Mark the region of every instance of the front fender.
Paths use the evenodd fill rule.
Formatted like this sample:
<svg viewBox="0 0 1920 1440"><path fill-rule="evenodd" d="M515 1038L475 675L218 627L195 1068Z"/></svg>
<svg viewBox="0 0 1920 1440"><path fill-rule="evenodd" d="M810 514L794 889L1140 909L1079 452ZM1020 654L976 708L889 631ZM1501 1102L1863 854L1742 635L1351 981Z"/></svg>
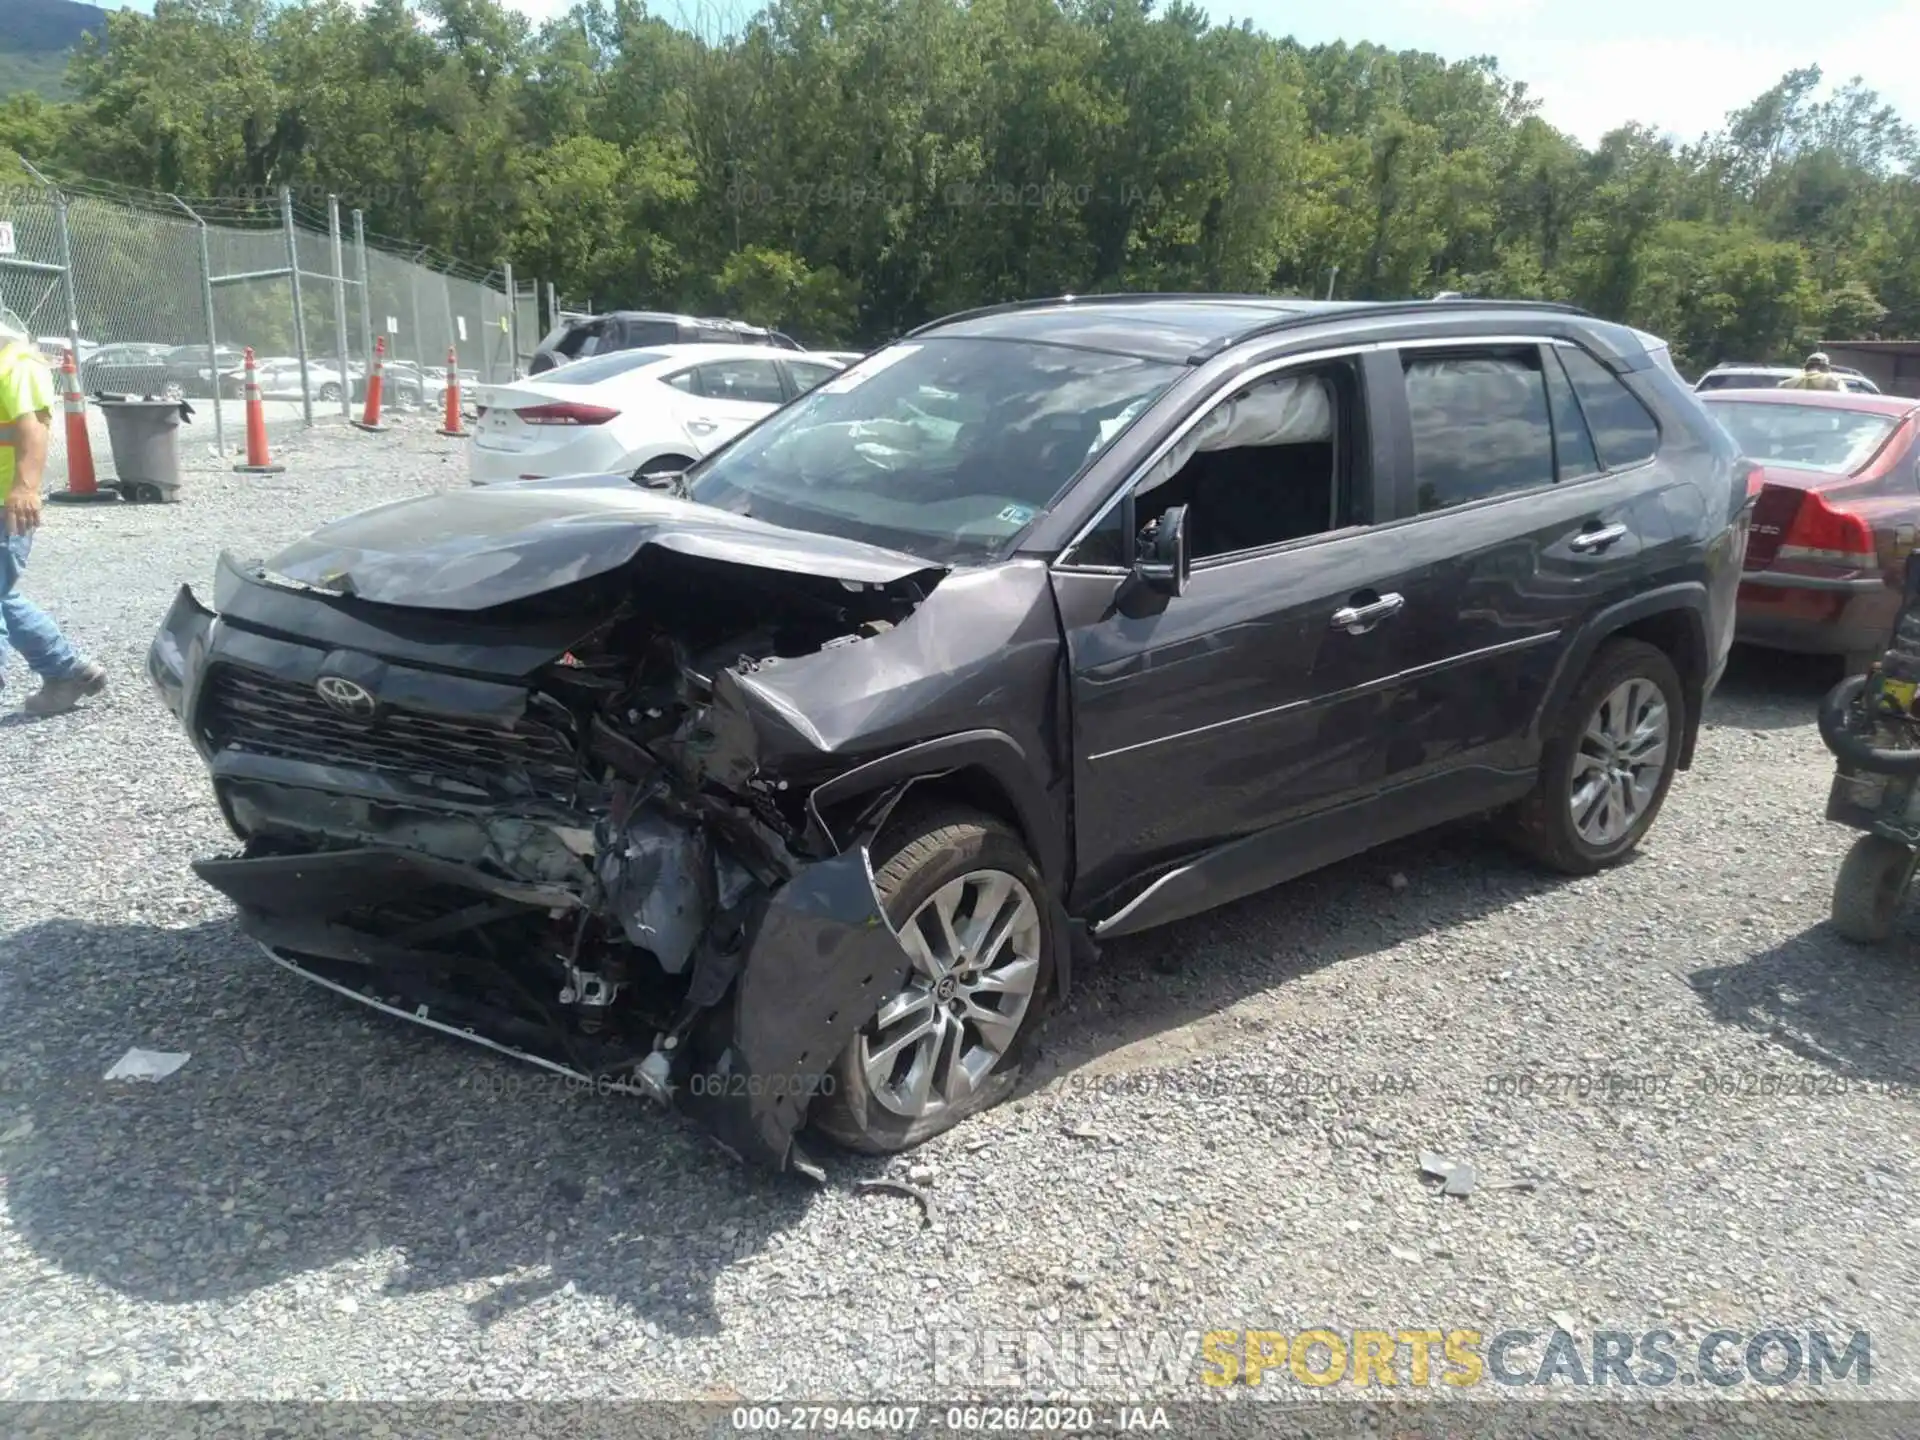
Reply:
<svg viewBox="0 0 1920 1440"><path fill-rule="evenodd" d="M810 817L836 849L843 848L853 837L840 833L825 817L852 802L966 769L978 769L991 777L1013 806L1016 819L1044 879L1057 889L1064 880L1066 837L1031 758L1017 740L1003 731L979 728L920 742L850 769L814 788L808 799Z"/></svg>

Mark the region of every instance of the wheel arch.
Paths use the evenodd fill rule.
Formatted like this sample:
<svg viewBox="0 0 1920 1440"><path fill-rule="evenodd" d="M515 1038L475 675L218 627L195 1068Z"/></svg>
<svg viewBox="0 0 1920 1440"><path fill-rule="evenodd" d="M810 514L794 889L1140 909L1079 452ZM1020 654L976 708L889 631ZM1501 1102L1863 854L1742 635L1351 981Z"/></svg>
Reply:
<svg viewBox="0 0 1920 1440"><path fill-rule="evenodd" d="M1707 679L1711 668L1708 640L1709 595L1704 583L1686 582L1657 588L1604 608L1589 620L1563 654L1545 698L1533 720L1531 739L1541 741L1603 644L1612 639L1638 639L1662 651L1671 660L1680 676L1687 711L1682 732L1678 768L1690 769L1701 723Z"/></svg>
<svg viewBox="0 0 1920 1440"><path fill-rule="evenodd" d="M859 828L877 829L910 789L916 798L935 795L971 805L1010 824L1021 837L1050 887L1059 887L1064 881L1065 837L1052 815L1052 808L1021 744L1003 731L981 729L925 740L855 767L815 787L808 800L809 810L825 837L837 847L845 844Z"/></svg>
<svg viewBox="0 0 1920 1440"><path fill-rule="evenodd" d="M1058 1003L1070 992L1072 955L1085 948L1064 907L1068 848L1067 833L1023 745L1003 731L981 729L925 740L855 767L817 786L808 797L809 816L822 837L836 848L878 834L909 793L916 800L946 800L974 808L1011 826L1033 857L1047 891L1045 901L1054 943L1054 999Z"/></svg>

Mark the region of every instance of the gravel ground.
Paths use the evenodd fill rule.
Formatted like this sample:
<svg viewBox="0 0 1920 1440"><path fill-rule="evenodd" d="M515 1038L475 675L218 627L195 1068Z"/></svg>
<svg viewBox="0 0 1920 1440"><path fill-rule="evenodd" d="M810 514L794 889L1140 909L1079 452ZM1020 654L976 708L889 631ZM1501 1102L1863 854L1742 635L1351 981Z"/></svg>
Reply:
<svg viewBox="0 0 1920 1440"><path fill-rule="evenodd" d="M1825 668L1742 654L1712 708L1697 760L1638 859L1573 883L1532 873L1471 826L1418 839L1112 950L1047 1033L1041 1072L1025 1097L898 1161L834 1159L826 1187L745 1173L690 1128L631 1099L586 1097L513 1064L352 1006L265 963L185 862L229 846L197 760L143 684L144 649L179 582L207 583L220 547L260 555L326 517L424 488L464 483L463 456L421 419L374 437L331 425L282 446L286 475L247 480L202 462L181 505L53 509L26 586L114 675L105 701L53 722L22 723L17 661L0 729L0 1307L0 1398L843 1397L1021 1394L963 1358L987 1331L1129 1338L1220 1328L1672 1330L1681 1358L1710 1329L1871 1331L1874 1398L1920 1395L1919 921L1883 951L1850 949L1825 927L1829 883L1850 836L1821 819L1830 767L1810 722ZM1207 1398L1188 1362L1172 1377L1025 1374L1032 1390ZM152 1086L102 1082L128 1046L192 1052L185 1069ZM1473 1164L1475 1193L1450 1199L1418 1173L1423 1150ZM912 1173L931 1197L930 1224L910 1196L855 1191L856 1180ZM1319 1394L1274 1373L1260 1393Z"/></svg>

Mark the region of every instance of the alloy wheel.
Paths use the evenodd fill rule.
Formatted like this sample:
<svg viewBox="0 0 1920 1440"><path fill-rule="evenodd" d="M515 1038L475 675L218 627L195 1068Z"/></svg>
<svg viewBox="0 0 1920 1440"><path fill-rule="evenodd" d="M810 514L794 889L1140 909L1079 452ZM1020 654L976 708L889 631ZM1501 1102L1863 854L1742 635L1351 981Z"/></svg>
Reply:
<svg viewBox="0 0 1920 1440"><path fill-rule="evenodd" d="M1637 677L1622 682L1604 697L1588 721L1573 759L1570 805L1575 830L1588 845L1605 849L1625 838L1652 804L1665 769L1671 733L1670 713L1660 688L1649 680Z"/></svg>
<svg viewBox="0 0 1920 1440"><path fill-rule="evenodd" d="M1039 974L1042 937L1040 910L1025 884L1005 871L987 869L968 873L946 883L916 909L898 933L913 962L905 987L888 1001L859 1038L857 1060L875 1101L894 1114L916 1120L962 1101L988 1076L1012 1043L1033 1000Z"/></svg>

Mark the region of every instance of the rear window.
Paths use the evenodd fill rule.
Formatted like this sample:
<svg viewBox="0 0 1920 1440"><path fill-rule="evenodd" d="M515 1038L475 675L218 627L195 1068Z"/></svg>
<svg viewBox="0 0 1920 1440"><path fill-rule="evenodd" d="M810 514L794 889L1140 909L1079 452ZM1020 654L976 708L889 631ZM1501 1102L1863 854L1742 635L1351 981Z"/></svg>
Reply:
<svg viewBox="0 0 1920 1440"><path fill-rule="evenodd" d="M594 354L599 347L603 329L603 322L573 325L552 347L556 353L569 358L577 358Z"/></svg>
<svg viewBox="0 0 1920 1440"><path fill-rule="evenodd" d="M1821 406L1729 400L1705 401L1710 413L1726 428L1747 458L1769 465L1845 474L1854 472L1877 452L1898 423L1894 417Z"/></svg>
<svg viewBox="0 0 1920 1440"><path fill-rule="evenodd" d="M1642 402L1615 376L1583 350L1569 346L1556 347L1577 396L1602 465L1609 469L1627 468L1649 459L1658 451L1660 436L1658 424Z"/></svg>
<svg viewBox="0 0 1920 1440"><path fill-rule="evenodd" d="M669 358L665 352L638 349L619 351L580 360L545 373L542 384L588 385L600 382L622 373Z"/></svg>
<svg viewBox="0 0 1920 1440"><path fill-rule="evenodd" d="M1418 510L1420 514L1554 482L1554 437L1538 352L1515 354L1405 357L1406 390L1413 433Z"/></svg>

